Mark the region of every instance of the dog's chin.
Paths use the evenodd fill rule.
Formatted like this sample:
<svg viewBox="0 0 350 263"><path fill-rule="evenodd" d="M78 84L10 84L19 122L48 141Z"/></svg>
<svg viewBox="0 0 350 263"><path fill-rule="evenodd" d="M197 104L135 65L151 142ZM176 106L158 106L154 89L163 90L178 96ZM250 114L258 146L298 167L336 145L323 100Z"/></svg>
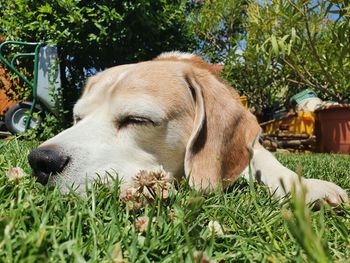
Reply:
<svg viewBox="0 0 350 263"><path fill-rule="evenodd" d="M87 184L89 184L89 181L85 180L85 182L80 182L68 180L65 174L55 174L57 175L52 175L48 180L47 185L51 187L57 187L59 190L61 194L76 193L74 194L82 195L82 196L86 194Z"/></svg>
<svg viewBox="0 0 350 263"><path fill-rule="evenodd" d="M115 171L90 173L86 172L78 172L73 169L67 169L60 173L52 175L47 179L46 184L50 186L53 186L58 188L62 194L66 194L72 192L81 196L85 196L87 191L96 183L108 184L114 179L118 178L118 177Z"/></svg>
<svg viewBox="0 0 350 263"><path fill-rule="evenodd" d="M86 196L88 187L84 184L81 184L77 185L73 183L69 185L70 184L65 183L61 184L62 183L55 183L55 185L59 190L61 194L65 195L71 193L73 193L83 197Z"/></svg>

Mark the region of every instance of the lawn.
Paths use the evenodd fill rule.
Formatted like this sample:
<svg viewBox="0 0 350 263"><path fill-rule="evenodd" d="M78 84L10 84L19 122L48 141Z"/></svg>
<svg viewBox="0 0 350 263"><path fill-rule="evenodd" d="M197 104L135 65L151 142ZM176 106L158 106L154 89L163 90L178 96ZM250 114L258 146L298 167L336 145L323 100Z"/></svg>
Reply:
<svg viewBox="0 0 350 263"><path fill-rule="evenodd" d="M17 181L8 181L5 173L10 167L20 166L30 175L30 170L26 158L28 153L37 143L14 140L0 142L0 262L195 262L210 262L199 259L202 252L209 258L218 262L248 261L269 262L325 262L350 260L350 206L343 206L335 209L325 206L318 211L311 212L303 206L301 202L294 198L280 202L270 198L265 187L240 180L224 193L218 192L204 196L187 188L185 181L180 189L171 192L169 198L165 200L156 199L154 203L145 206L138 210L131 210L118 199L118 181L110 187L98 184L88 192L87 197L79 197L73 193L61 195L57 189L40 185L29 176ZM278 154L278 159L287 166L306 176L334 181L348 190L350 189L350 156L324 155Z"/></svg>

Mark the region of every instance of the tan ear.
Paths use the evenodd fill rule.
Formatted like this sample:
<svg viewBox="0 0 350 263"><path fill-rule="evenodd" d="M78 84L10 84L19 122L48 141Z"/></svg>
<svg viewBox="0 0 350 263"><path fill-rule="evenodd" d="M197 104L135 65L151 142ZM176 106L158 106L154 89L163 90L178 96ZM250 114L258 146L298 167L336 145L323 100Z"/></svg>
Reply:
<svg viewBox="0 0 350 263"><path fill-rule="evenodd" d="M221 186L225 186L236 180L239 175L249 163L250 157L250 148L255 140L260 135L260 128L254 115L244 108L240 102L238 94L231 88L222 83L212 74L208 71L196 68L192 68L194 70L187 74L187 80L191 88L195 103L195 117L193 130L186 148L185 161L185 172L189 179L191 185L198 189L208 191Z"/></svg>

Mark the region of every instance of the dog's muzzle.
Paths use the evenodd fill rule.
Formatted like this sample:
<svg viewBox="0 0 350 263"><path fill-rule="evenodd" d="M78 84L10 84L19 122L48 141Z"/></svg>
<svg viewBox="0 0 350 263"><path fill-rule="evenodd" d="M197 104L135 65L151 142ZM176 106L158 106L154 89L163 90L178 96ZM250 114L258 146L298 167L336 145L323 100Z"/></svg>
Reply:
<svg viewBox="0 0 350 263"><path fill-rule="evenodd" d="M53 176L58 173L62 172L69 162L70 158L54 147L44 146L33 150L28 156L28 160L31 167L33 171L33 175L36 177L39 182L45 185L48 181L50 176Z"/></svg>

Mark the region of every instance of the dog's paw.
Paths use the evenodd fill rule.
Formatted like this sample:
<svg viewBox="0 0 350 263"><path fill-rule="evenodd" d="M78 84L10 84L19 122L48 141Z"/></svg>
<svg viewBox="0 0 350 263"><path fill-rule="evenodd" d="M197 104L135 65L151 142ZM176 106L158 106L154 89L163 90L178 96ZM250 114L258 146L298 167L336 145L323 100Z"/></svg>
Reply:
<svg viewBox="0 0 350 263"><path fill-rule="evenodd" d="M346 191L337 185L331 182L315 179L303 179L303 184L306 189L306 203L310 203L318 200L326 202L332 206L337 206L343 203L349 203L348 195Z"/></svg>

